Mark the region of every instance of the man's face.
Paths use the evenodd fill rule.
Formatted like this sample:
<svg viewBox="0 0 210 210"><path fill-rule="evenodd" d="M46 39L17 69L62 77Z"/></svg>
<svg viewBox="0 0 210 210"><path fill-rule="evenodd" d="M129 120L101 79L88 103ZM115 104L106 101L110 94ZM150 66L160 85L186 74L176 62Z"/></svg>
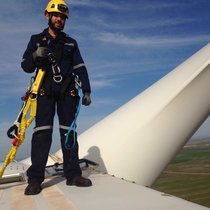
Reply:
<svg viewBox="0 0 210 210"><path fill-rule="evenodd" d="M50 27L54 30L60 31L63 30L63 29L65 25L66 16L60 13L52 13L50 14L49 23Z"/></svg>

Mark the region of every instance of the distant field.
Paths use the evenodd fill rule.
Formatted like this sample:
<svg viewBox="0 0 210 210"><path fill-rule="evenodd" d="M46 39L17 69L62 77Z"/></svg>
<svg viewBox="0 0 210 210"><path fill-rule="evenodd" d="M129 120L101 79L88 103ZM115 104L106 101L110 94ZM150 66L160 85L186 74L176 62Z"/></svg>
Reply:
<svg viewBox="0 0 210 210"><path fill-rule="evenodd" d="M210 207L210 141L195 141L197 142L192 142L186 145L183 149L172 161L166 169L152 187L152 188L184 199L205 206Z"/></svg>

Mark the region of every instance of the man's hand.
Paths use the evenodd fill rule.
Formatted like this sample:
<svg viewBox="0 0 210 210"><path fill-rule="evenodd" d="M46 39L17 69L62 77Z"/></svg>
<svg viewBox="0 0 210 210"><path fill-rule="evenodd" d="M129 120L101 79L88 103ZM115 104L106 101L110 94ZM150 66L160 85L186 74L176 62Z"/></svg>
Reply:
<svg viewBox="0 0 210 210"><path fill-rule="evenodd" d="M90 105L91 103L90 93L86 92L85 92L82 99L82 104L86 106Z"/></svg>
<svg viewBox="0 0 210 210"><path fill-rule="evenodd" d="M45 58L48 56L49 52L48 48L46 47L38 47L37 49L33 54L33 59L36 63L37 59L38 58L42 58L40 59Z"/></svg>

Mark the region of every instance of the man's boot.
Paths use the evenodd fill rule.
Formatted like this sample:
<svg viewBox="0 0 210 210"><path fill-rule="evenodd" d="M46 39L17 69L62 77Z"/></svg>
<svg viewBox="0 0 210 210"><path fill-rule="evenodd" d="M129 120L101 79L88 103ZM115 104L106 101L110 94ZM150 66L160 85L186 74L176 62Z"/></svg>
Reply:
<svg viewBox="0 0 210 210"><path fill-rule="evenodd" d="M80 187L87 187L92 186L92 183L90 179L85 178L81 176L77 176L71 180L67 180L66 185L74 185Z"/></svg>
<svg viewBox="0 0 210 210"><path fill-rule="evenodd" d="M27 195L35 195L40 193L42 189L41 186L41 184L37 183L29 183L25 190L24 194Z"/></svg>

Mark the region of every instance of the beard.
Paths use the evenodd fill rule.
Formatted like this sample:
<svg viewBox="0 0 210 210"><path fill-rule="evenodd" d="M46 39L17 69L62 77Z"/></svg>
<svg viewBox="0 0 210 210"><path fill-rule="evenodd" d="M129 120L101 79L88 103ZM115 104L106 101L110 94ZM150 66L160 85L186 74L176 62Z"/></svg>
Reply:
<svg viewBox="0 0 210 210"><path fill-rule="evenodd" d="M52 22L51 17L48 22L49 27L53 30L57 32L59 32L63 30L64 28L64 24L60 27L56 27L56 24Z"/></svg>

